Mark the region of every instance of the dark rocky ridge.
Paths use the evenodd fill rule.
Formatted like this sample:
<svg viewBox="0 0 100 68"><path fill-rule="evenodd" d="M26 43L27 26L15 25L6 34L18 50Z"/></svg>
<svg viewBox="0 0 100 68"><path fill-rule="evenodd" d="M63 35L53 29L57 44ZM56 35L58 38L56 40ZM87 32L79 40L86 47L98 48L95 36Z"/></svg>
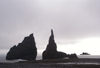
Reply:
<svg viewBox="0 0 100 68"><path fill-rule="evenodd" d="M46 49L43 53L42 55L42 59L54 59L63 58L68 56L66 53L62 52L58 52L57 50L57 46L55 42L54 37L53 30L51 30L51 35L49 39L49 42Z"/></svg>
<svg viewBox="0 0 100 68"><path fill-rule="evenodd" d="M7 54L6 59L9 60L21 59L28 60L35 60L37 55L37 50L35 40L33 36L33 34L28 35L30 36L25 37L23 41L21 42L23 43L19 43L16 47L16 45L10 48L9 52Z"/></svg>

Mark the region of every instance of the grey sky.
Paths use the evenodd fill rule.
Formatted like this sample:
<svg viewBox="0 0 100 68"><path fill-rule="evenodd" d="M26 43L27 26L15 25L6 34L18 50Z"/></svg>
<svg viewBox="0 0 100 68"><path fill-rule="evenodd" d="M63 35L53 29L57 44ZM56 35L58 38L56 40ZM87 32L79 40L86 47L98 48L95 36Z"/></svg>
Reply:
<svg viewBox="0 0 100 68"><path fill-rule="evenodd" d="M22 41L24 37L30 34L30 33L34 33L35 39L36 39L37 47L40 49L45 49L46 45L47 45L48 39L50 35L50 29L53 28L54 30L55 36L55 40L56 38L57 43L61 43L59 42L62 41L68 42L68 40L74 40L78 38L91 37L100 37L100 0L0 0L0 49L7 49L16 44L16 45Z"/></svg>

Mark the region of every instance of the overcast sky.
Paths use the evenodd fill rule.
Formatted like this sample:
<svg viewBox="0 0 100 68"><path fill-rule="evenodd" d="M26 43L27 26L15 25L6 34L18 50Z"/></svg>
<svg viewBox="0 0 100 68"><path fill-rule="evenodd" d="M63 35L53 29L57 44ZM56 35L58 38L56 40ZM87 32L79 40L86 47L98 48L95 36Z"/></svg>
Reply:
<svg viewBox="0 0 100 68"><path fill-rule="evenodd" d="M64 47L70 44L74 53L74 51L78 52L76 43L78 43L78 48L84 47L85 44L79 45L80 42L78 41L82 40L86 39L86 40L92 43L94 40L91 41L91 39L96 39L95 41L100 40L100 0L0 0L0 49L8 49L14 45L16 45L21 42L24 38L24 37L30 35L28 34L34 33L35 38L38 49L45 49L45 48L47 45L50 34L51 27L52 28L54 29L55 39L58 45L59 45L58 47ZM94 41L94 45L94 47L96 43ZM87 40L87 37L88 38L90 39ZM61 49L63 52L63 48ZM67 47L70 48L70 46ZM89 47L91 46L90 44ZM98 44L98 46L97 49L99 46ZM75 49L73 48L76 47Z"/></svg>

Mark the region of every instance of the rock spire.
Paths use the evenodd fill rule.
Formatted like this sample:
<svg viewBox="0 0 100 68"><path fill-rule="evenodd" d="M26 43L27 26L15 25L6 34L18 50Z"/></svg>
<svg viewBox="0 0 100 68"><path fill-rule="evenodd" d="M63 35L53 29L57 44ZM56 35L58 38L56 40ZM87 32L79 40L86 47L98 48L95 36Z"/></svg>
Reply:
<svg viewBox="0 0 100 68"><path fill-rule="evenodd" d="M49 42L47 46L45 51L44 51L42 55L42 59L54 59L63 58L67 56L67 54L62 52L58 52L57 50L57 46L54 39L53 29L51 29L51 34L49 40Z"/></svg>

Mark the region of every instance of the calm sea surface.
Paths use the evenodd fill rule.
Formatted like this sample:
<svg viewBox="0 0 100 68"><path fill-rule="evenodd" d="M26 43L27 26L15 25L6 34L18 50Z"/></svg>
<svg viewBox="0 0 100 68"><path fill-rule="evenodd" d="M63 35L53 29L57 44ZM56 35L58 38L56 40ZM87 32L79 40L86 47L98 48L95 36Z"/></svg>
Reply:
<svg viewBox="0 0 100 68"><path fill-rule="evenodd" d="M78 55L79 58L100 58L100 55ZM0 62L13 62L20 61L20 59L18 60L10 61L6 61L5 56L6 58L6 54L0 54ZM41 54L40 56L39 54L36 59L39 60L42 58Z"/></svg>

